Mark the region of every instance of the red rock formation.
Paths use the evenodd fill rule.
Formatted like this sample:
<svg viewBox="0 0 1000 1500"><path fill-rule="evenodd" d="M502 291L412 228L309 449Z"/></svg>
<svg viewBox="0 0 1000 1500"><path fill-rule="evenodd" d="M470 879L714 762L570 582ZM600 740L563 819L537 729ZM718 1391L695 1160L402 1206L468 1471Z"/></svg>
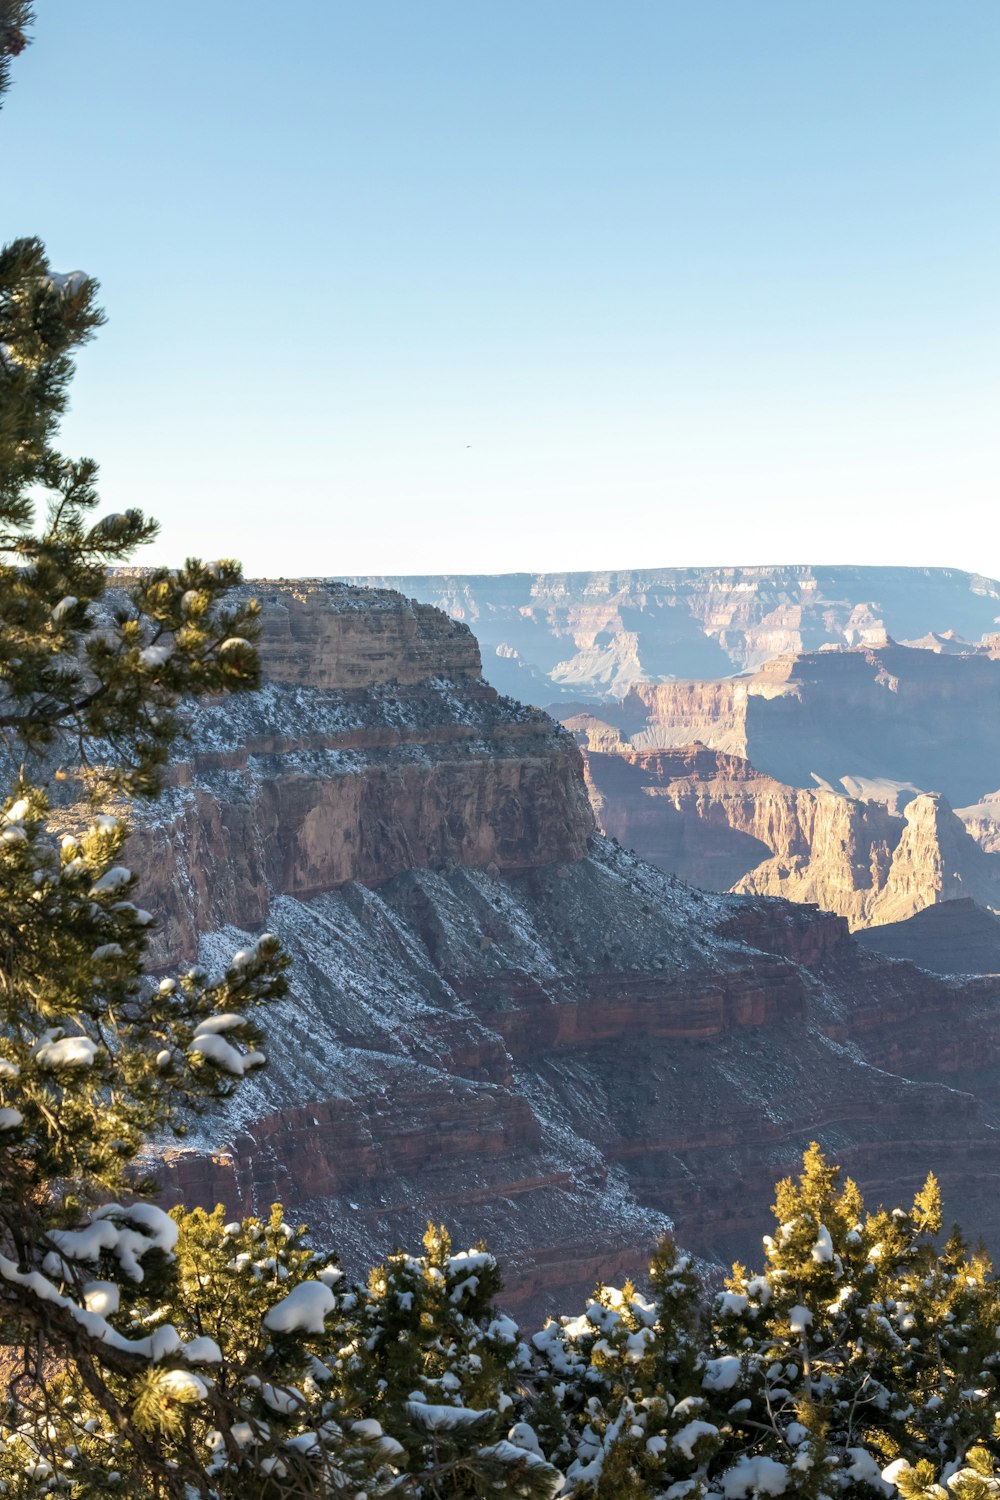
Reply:
<svg viewBox="0 0 1000 1500"><path fill-rule="evenodd" d="M704 888L772 895L819 906L847 917L853 929L901 920L931 904L967 896L988 907L1000 907L1000 859L980 847L970 834L975 810L967 809L964 824L940 797L917 794L891 783L866 800L822 788L811 790L787 785L755 770L746 759L696 745L668 751L640 751L610 742L612 730L580 714L565 722L583 744L610 748L584 748L587 787L600 829L656 864Z"/></svg>
<svg viewBox="0 0 1000 1500"><path fill-rule="evenodd" d="M191 723L191 752L174 769L175 792L149 814L139 812L130 847L132 861L145 872L146 900L164 915L158 953L193 958L199 934L230 923L252 929L265 921L270 899L279 892L305 896L356 880L374 886L415 865L434 867L450 862L517 873L548 862L583 858L594 824L580 780L578 750L544 714L501 699L481 678L477 645L470 632L437 611L394 596L337 587L270 586L264 595L262 657L267 686L262 694L200 710Z"/></svg>
<svg viewBox="0 0 1000 1500"><path fill-rule="evenodd" d="M268 1068L239 1090L222 1121L194 1121L187 1140L165 1151L164 1170L174 1194L260 1212L279 1195L358 1270L397 1241L415 1243L427 1218L444 1219L471 1242L484 1234L505 1259L512 1298L538 1311L570 1303L593 1279L636 1268L671 1220L696 1251L750 1255L777 1176L814 1136L857 1166L862 1186L890 1182L894 1197L940 1169L949 1210L1000 1236L1000 1214L972 1198L974 1174L997 1171L992 1115L1000 1031L990 988L956 985L858 951L841 919L781 902L698 893L601 839L586 853L591 824L576 746L539 714L500 701L475 676L467 631L397 599L319 591L268 618L280 644L264 643L272 680L257 699L200 713L161 824L137 829L133 855L145 874L144 902L165 912L164 939L198 941L202 962L215 966L240 940L240 931L267 921L293 955L293 991L268 1017ZM732 784L755 785L755 773L730 766ZM436 671L436 635L452 677Z"/></svg>
<svg viewBox="0 0 1000 1500"><path fill-rule="evenodd" d="M436 605L471 626L482 646L489 679L514 695L548 703L558 692L591 700L622 696L634 686L677 678L717 678L757 667L773 657L819 650L824 646L880 645L887 639L917 639L931 632L936 643L960 637L970 642L995 629L1000 611L1000 583L956 570L794 566L735 568L652 568L584 573L368 578L366 584L394 588ZM678 744L704 737L696 729L681 736Z"/></svg>

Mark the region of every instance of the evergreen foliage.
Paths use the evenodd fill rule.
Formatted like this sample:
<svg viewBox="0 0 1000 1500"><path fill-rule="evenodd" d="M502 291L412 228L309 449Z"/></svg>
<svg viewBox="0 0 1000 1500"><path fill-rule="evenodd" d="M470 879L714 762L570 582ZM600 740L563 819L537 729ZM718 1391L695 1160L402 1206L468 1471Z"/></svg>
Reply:
<svg viewBox="0 0 1000 1500"><path fill-rule="evenodd" d="M144 1279L130 1281L114 1248L87 1247L88 1295L113 1337L149 1345L145 1357L102 1371L110 1402L80 1353L50 1374L46 1393L22 1381L1 1430L0 1479L8 1495L93 1500L116 1493L280 1500L325 1496L457 1500L506 1495L538 1500L748 1500L755 1496L874 1500L984 1500L1000 1492L998 1286L987 1258L954 1234L936 1251L940 1211L933 1178L908 1209L865 1211L859 1192L813 1146L799 1178L778 1184L775 1230L764 1239L764 1268L753 1274L737 1265L724 1293L706 1293L690 1258L665 1241L650 1263L647 1292L599 1286L580 1315L551 1320L528 1340L495 1305L502 1288L497 1262L483 1246L456 1254L443 1227L430 1225L420 1256L396 1250L361 1283L354 1283L275 1207L269 1219L225 1223L223 1212L175 1211L143 1261Z"/></svg>

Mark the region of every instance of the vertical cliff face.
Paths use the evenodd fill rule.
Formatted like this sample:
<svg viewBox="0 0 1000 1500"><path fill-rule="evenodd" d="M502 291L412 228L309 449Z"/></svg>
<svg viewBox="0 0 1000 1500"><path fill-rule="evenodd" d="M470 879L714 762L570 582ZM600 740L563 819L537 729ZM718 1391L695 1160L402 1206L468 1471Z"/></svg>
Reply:
<svg viewBox="0 0 1000 1500"><path fill-rule="evenodd" d="M591 801L601 829L652 862L704 888L770 895L816 905L846 917L853 929L899 921L936 902L968 897L987 907L1000 906L1000 858L981 849L943 799L892 786L882 787L882 800L853 798L830 789L793 788L756 771L745 759L698 747L645 753L621 746L606 750L584 748L585 772ZM567 721L580 738L599 745L610 743L604 728L581 729L580 717Z"/></svg>
<svg viewBox="0 0 1000 1500"><path fill-rule="evenodd" d="M274 894L304 895L336 888L352 880L374 886L409 868L459 864L516 873L553 861L582 859L593 831L575 743L544 714L500 698L481 678L477 644L469 631L432 609L394 595L334 586L266 585L260 592L263 609L262 659L266 683L260 694L198 709L190 725L189 749L175 768L170 795L132 834L132 858L147 874L148 899L166 914L159 951L193 957L199 934L233 922L245 927L263 923Z"/></svg>
<svg viewBox="0 0 1000 1500"><path fill-rule="evenodd" d="M936 902L968 896L990 909L1000 905L999 818L989 791L996 778L995 746L1000 735L1000 662L990 650L966 654L891 646L777 659L736 680L636 685L619 703L606 703L563 718L585 752L589 792L601 828L660 865L710 889L732 889L812 902L846 916L854 928L901 920ZM956 816L951 802L977 797Z"/></svg>

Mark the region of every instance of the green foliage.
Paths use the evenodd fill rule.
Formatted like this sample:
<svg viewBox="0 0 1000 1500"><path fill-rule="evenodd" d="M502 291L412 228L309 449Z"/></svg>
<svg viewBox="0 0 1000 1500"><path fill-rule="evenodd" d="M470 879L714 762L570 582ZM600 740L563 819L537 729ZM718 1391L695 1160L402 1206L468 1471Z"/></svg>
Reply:
<svg viewBox="0 0 1000 1500"><path fill-rule="evenodd" d="M90 459L68 460L52 446L58 420L66 405L75 352L104 320L96 302L97 283L80 273L55 276L39 241L22 239L0 250L0 729L26 752L57 751L70 757L75 774L83 769L92 798L116 790L152 796L160 787L170 747L182 728L176 708L184 697L250 689L258 685L256 602L230 597L241 580L238 564L226 561L206 565L191 559L179 570L154 569L126 588L108 591L108 567L127 561L137 546L154 537L157 527L137 510L95 519L97 467ZM34 524L40 498L48 496L44 522L37 531Z"/></svg>
<svg viewBox="0 0 1000 1500"><path fill-rule="evenodd" d="M127 822L108 812L107 796L156 795L171 747L183 731L184 703L202 695L252 690L258 683L256 603L238 592L238 564L189 561L179 570L156 569L113 584L108 572L157 530L138 510L98 518L95 462L64 457L54 445L78 350L104 321L91 277L55 274L39 241L24 238L0 250L0 727L8 790L0 817L0 1334L14 1364L13 1409L2 1454L9 1494L54 1489L94 1497L118 1483L101 1450L125 1453L138 1476L166 1495L208 1494L205 1468L193 1453L208 1389L221 1402L217 1381L158 1365L163 1351L151 1341L164 1319L153 1307L132 1323L138 1288L159 1286L173 1262L175 1226L149 1201L135 1160L152 1132L185 1130L188 1116L230 1092L249 1069L264 1063L257 1008L284 992L286 958L268 933L214 978L196 967L156 982L144 970L152 917L132 901L136 881L124 862ZM30 10L0 1L0 89ZM83 788L87 802L67 809L67 794ZM224 1404L212 1430L228 1431Z"/></svg>
<svg viewBox="0 0 1000 1500"><path fill-rule="evenodd" d="M495 1305L500 1270L485 1247L456 1253L444 1228L430 1225L420 1256L397 1250L356 1285L274 1206L268 1219L226 1223L222 1210L173 1213L178 1239L144 1255L141 1282L117 1275L114 1253L95 1254L89 1268L117 1293L105 1316L108 1328L133 1346L141 1334L154 1343L146 1355L106 1361L97 1385L86 1359L70 1360L44 1390L24 1385L3 1429L0 1475L8 1494L93 1500L125 1489L141 1500L161 1494L208 1500L276 1500L337 1494L459 1500L490 1496L585 1500L750 1500L755 1494L855 1500L986 1500L1000 1493L997 1285L988 1261L955 1234L939 1253L928 1235L939 1220L936 1184L924 1188L910 1209L866 1213L859 1192L812 1148L799 1180L779 1185L777 1230L765 1240L767 1267L757 1275L736 1267L727 1293L706 1297L689 1258L664 1241L649 1267L648 1292L600 1285L580 1316L552 1320L528 1342ZM298 1291L320 1301L298 1318L283 1315ZM787 1228L801 1215L813 1215L809 1245Z"/></svg>

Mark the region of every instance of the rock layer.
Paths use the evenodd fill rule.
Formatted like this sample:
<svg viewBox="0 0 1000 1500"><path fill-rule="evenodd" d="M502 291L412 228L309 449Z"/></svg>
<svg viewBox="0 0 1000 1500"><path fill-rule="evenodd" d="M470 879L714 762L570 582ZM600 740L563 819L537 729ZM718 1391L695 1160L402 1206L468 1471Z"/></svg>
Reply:
<svg viewBox="0 0 1000 1500"><path fill-rule="evenodd" d="M397 596L350 589L290 585L262 590L264 691L250 697L200 709L190 725L190 751L174 772L172 790L152 815L140 820L130 843L132 860L146 873L148 902L165 914L158 952L193 958L199 934L231 922L246 928L262 924L275 893L306 895L356 880L374 886L413 866L434 867L451 861L515 873L554 861L583 858L594 824L580 780L579 753L572 739L542 713L500 698L480 677L478 648L469 631L433 610Z"/></svg>
<svg viewBox="0 0 1000 1500"><path fill-rule="evenodd" d="M268 1066L235 1094L222 1121L206 1117L162 1156L171 1189L193 1200L260 1212L279 1195L358 1269L398 1240L414 1243L428 1217L449 1221L460 1238L488 1237L508 1265L508 1297L539 1312L569 1303L597 1279L640 1269L653 1240L671 1223L692 1247L710 1256L752 1255L774 1181L814 1135L844 1158L865 1186L902 1194L939 1170L949 1210L1000 1238L1000 1217L983 1208L981 1184L1000 1170L995 1104L1000 1033L994 988L950 983L856 949L842 918L758 897L703 895L602 839L595 839L577 745L542 715L502 700L479 680L467 630L397 597L301 586L269 589L264 655L271 681L256 698L200 710L165 807L133 835L133 860L145 875L141 899L164 914L161 948L188 946L213 969L266 920L294 956L292 993L268 1017Z"/></svg>
<svg viewBox="0 0 1000 1500"><path fill-rule="evenodd" d="M968 897L987 907L1000 907L1000 858L983 850L942 798L885 785L881 800L863 800L825 789L791 787L755 770L747 760L696 745L670 751L584 750L586 783L600 828L653 863L707 889L752 892L815 904L846 917L853 929L899 921L936 902ZM606 745L608 736L580 715L566 722L582 739Z"/></svg>

